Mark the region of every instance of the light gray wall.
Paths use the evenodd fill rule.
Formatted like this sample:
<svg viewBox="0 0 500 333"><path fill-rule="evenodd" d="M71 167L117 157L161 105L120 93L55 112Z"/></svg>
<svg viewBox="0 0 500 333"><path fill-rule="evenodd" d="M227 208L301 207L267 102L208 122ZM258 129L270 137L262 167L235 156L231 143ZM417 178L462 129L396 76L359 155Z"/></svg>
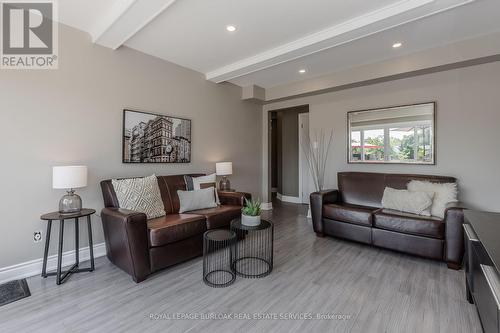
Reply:
<svg viewBox="0 0 500 333"><path fill-rule="evenodd" d="M282 112L283 117L281 118L282 122L282 183L281 194L294 197L298 196L298 117L298 112L295 110L291 110Z"/></svg>
<svg viewBox="0 0 500 333"><path fill-rule="evenodd" d="M88 35L68 27L60 26L60 69L51 71L0 71L0 116L2 144L0 200L1 204L0 237L0 268L43 257L43 243L33 243L33 231L42 230L44 238L46 224L38 220L42 213L57 210L58 201L64 191L51 189L51 169L53 165L81 164L89 166L89 186L79 191L85 206L100 210L103 206L99 185L99 180L115 177L141 176L153 174L163 175L196 172L213 172L217 161L233 161L234 173L230 180L234 188L259 195L261 178L261 107L241 100L241 88L228 84L219 85L206 81L201 74L127 48L115 51L92 44ZM192 119L192 164L125 165L121 163L122 143L122 111L125 107L179 116ZM103 242L101 221L97 216L93 222L95 243ZM72 249L74 230L71 222L66 229L66 250ZM86 242L86 231L82 229L82 245ZM56 253L54 243L50 254ZM56 243L57 229L52 239Z"/></svg>
<svg viewBox="0 0 500 333"><path fill-rule="evenodd" d="M363 171L431 174L456 176L459 181L461 199L475 208L485 210L500 211L500 177L498 172L500 163L500 62L487 64L420 76L314 96L265 105L264 111L304 104L310 104L310 134L319 129L334 129L334 145L326 178L327 183L332 189L337 187L336 175L337 171ZM432 166L384 165L347 165L346 115L348 111L413 103L437 101L437 164ZM265 178L263 192L268 187ZM264 160L267 153L263 152Z"/></svg>
<svg viewBox="0 0 500 333"><path fill-rule="evenodd" d="M283 115L282 113L276 112L276 132L277 130L276 141L277 141L276 148L277 152L276 153L277 161L276 165L277 169L276 176L277 174L277 189L278 193L282 193L283 173L283 155L282 151L283 131L282 127L283 123L282 119ZM270 167L273 168L273 166Z"/></svg>
<svg viewBox="0 0 500 333"><path fill-rule="evenodd" d="M278 180L278 193L286 196L299 197L299 144L298 117L299 113L309 112L307 107L298 107L284 110L276 110L277 120L277 148L278 160L277 164L278 170L277 174Z"/></svg>

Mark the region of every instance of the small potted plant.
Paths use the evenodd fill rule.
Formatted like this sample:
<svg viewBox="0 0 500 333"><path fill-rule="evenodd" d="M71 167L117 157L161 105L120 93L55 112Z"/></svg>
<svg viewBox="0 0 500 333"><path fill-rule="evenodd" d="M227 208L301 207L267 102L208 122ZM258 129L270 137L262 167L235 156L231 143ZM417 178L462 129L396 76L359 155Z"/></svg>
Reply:
<svg viewBox="0 0 500 333"><path fill-rule="evenodd" d="M242 208L242 212L241 221L242 225L249 226L256 226L260 225L261 219L260 215L261 213L261 204L260 200L255 201L253 200L249 200L245 198L245 207Z"/></svg>

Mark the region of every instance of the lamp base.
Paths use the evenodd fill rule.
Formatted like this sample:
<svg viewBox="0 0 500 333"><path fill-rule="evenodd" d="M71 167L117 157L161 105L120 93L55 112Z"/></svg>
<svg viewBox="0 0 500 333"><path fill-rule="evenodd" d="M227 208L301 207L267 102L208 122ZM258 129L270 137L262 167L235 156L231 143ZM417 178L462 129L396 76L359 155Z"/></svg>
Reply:
<svg viewBox="0 0 500 333"><path fill-rule="evenodd" d="M74 190L69 190L66 195L65 195L60 199L59 206L59 212L62 214L71 214L80 212L82 208L82 201L80 196L76 194L75 194Z"/></svg>
<svg viewBox="0 0 500 333"><path fill-rule="evenodd" d="M225 176L223 176L219 183L219 190L224 191L230 191L231 187L229 179Z"/></svg>

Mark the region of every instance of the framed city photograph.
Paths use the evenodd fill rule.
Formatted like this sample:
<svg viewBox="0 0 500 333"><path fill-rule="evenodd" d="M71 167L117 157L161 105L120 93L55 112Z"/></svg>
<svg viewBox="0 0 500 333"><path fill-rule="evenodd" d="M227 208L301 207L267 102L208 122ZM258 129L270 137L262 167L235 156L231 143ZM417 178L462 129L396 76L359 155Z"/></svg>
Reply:
<svg viewBox="0 0 500 333"><path fill-rule="evenodd" d="M164 115L125 109L123 112L123 144L122 159L123 163L190 163L191 159L191 120Z"/></svg>

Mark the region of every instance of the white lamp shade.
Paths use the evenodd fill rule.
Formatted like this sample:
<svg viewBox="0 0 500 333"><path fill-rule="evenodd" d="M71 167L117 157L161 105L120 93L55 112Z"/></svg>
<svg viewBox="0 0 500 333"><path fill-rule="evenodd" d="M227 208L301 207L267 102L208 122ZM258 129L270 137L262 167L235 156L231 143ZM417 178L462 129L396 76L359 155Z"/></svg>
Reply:
<svg viewBox="0 0 500 333"><path fill-rule="evenodd" d="M220 176L232 175L232 162L219 162L221 163L216 163L216 174Z"/></svg>
<svg viewBox="0 0 500 333"><path fill-rule="evenodd" d="M72 189L86 187L87 185L87 175L88 171L86 166L57 166L53 168L53 189Z"/></svg>

